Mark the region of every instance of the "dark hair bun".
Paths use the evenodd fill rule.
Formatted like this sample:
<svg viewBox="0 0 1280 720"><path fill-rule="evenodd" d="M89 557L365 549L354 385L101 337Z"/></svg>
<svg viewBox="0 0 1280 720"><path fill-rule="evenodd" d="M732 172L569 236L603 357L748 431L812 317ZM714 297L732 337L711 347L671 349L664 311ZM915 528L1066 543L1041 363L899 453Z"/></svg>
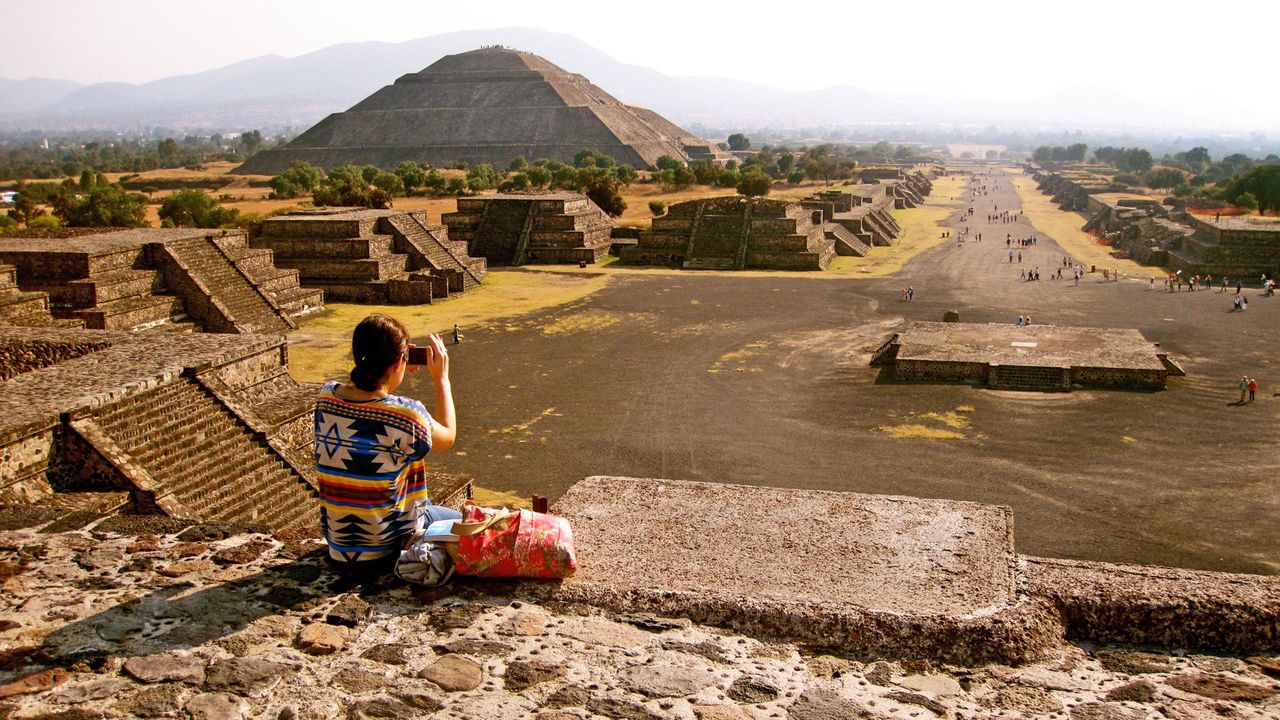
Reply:
<svg viewBox="0 0 1280 720"><path fill-rule="evenodd" d="M353 332L352 343L352 353L355 363L350 375L351 382L365 392L374 392L389 368L396 364L407 351L409 338L408 331L400 321L383 315L371 315L359 323Z"/></svg>

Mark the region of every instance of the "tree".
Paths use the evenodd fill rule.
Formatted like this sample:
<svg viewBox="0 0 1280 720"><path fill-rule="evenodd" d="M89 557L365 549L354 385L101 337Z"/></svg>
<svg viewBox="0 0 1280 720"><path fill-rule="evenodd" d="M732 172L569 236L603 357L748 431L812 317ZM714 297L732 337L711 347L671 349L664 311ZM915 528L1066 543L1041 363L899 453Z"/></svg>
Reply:
<svg viewBox="0 0 1280 720"><path fill-rule="evenodd" d="M986 151L985 156L986 160L993 160L998 159L999 155L998 151L993 149Z"/></svg>
<svg viewBox="0 0 1280 720"><path fill-rule="evenodd" d="M637 180L638 174L635 168L629 165L622 164L614 167L613 171L618 182L624 187L629 185Z"/></svg>
<svg viewBox="0 0 1280 720"><path fill-rule="evenodd" d="M666 203L660 200L653 200L648 203L648 208L653 216L662 216L666 211Z"/></svg>
<svg viewBox="0 0 1280 720"><path fill-rule="evenodd" d="M379 172L369 183L376 188L386 193L388 197L405 194L405 186L401 178L398 174L391 172Z"/></svg>
<svg viewBox="0 0 1280 720"><path fill-rule="evenodd" d="M43 210L39 208L36 200L24 184L19 183L13 207L9 214L18 222L26 224L35 217L44 214Z"/></svg>
<svg viewBox="0 0 1280 720"><path fill-rule="evenodd" d="M1246 194L1252 195L1259 212L1280 212L1280 165L1262 165L1234 178L1225 188L1223 195L1234 203L1240 205L1240 198Z"/></svg>
<svg viewBox="0 0 1280 720"><path fill-rule="evenodd" d="M1259 205L1258 199L1250 192L1244 192L1235 198L1233 202L1236 206L1244 208L1251 211L1255 211L1258 209Z"/></svg>
<svg viewBox="0 0 1280 720"><path fill-rule="evenodd" d="M727 140L730 150L735 151L745 151L751 148L751 144L749 138L741 133L735 133L728 136Z"/></svg>
<svg viewBox="0 0 1280 720"><path fill-rule="evenodd" d="M240 139L240 148L245 157L255 154L261 147L263 143L263 137L260 131L255 129L241 134Z"/></svg>
<svg viewBox="0 0 1280 720"><path fill-rule="evenodd" d="M1161 167L1149 171L1144 177L1145 183L1150 187L1156 189L1168 189L1177 187L1186 183L1186 177L1182 172L1176 169L1167 167Z"/></svg>
<svg viewBox="0 0 1280 720"><path fill-rule="evenodd" d="M780 172L785 174L790 172L794 168L795 156L789 152L785 152L778 157L777 166Z"/></svg>
<svg viewBox="0 0 1280 720"><path fill-rule="evenodd" d="M394 173L400 178L405 195L412 194L417 188L422 187L425 183L427 173L424 167L412 161L403 161L395 168Z"/></svg>
<svg viewBox="0 0 1280 720"><path fill-rule="evenodd" d="M529 164L524 156L520 155L511 160L508 166L508 171L518 171L523 169Z"/></svg>
<svg viewBox="0 0 1280 720"><path fill-rule="evenodd" d="M767 195L770 191L772 187L772 178L762 172L753 169L743 174L736 188L740 194L750 197L757 197Z"/></svg>
<svg viewBox="0 0 1280 720"><path fill-rule="evenodd" d="M277 199L293 198L309 194L319 187L325 180L324 170L305 162L295 161L287 169L267 182L272 189L271 197Z"/></svg>
<svg viewBox="0 0 1280 720"><path fill-rule="evenodd" d="M656 167L660 170L671 170L684 165L681 161L676 158L669 155L661 155L656 162Z"/></svg>
<svg viewBox="0 0 1280 720"><path fill-rule="evenodd" d="M713 162L709 160L699 160L690 164L689 169L694 173L696 184L707 185L711 185L716 183L721 175L721 169Z"/></svg>
<svg viewBox="0 0 1280 720"><path fill-rule="evenodd" d="M528 169L526 173L531 187L540 188L547 186L551 182L552 176L551 172L545 167L539 166L533 166Z"/></svg>
<svg viewBox="0 0 1280 720"><path fill-rule="evenodd" d="M92 169L86 168L81 172L79 182L79 189L86 192L93 189L95 177Z"/></svg>
<svg viewBox="0 0 1280 720"><path fill-rule="evenodd" d="M66 225L77 227L142 227L146 226L145 209L146 198L142 194L126 192L120 185L109 185L102 187L96 187L66 210L66 217L62 218Z"/></svg>
<svg viewBox="0 0 1280 720"><path fill-rule="evenodd" d="M222 207L217 199L199 189L182 189L164 199L158 213L161 220L168 221L176 227L215 228L233 223L238 214L238 210Z"/></svg>
<svg viewBox="0 0 1280 720"><path fill-rule="evenodd" d="M161 166L170 167L176 165L180 155L181 150L177 142L172 138L166 138L157 144L157 152Z"/></svg>
<svg viewBox="0 0 1280 720"><path fill-rule="evenodd" d="M721 187L732 188L737 187L742 176L735 170L728 169L721 172L717 180L717 184Z"/></svg>
<svg viewBox="0 0 1280 720"><path fill-rule="evenodd" d="M473 192L480 192L484 190L492 188L498 184L499 179L497 174L491 165L483 163L471 168L467 171L467 186Z"/></svg>
<svg viewBox="0 0 1280 720"><path fill-rule="evenodd" d="M14 218L10 212L6 212L0 215L0 235L3 235L18 228L18 222L15 217Z"/></svg>
<svg viewBox="0 0 1280 720"><path fill-rule="evenodd" d="M1051 161L1053 155L1051 146L1039 146L1033 151L1032 158L1035 162L1040 163Z"/></svg>
<svg viewBox="0 0 1280 720"><path fill-rule="evenodd" d="M616 177L613 173L601 168L583 168L578 171L579 189L583 193L605 212L612 217L618 217L626 210L627 206L619 191L619 184Z"/></svg>

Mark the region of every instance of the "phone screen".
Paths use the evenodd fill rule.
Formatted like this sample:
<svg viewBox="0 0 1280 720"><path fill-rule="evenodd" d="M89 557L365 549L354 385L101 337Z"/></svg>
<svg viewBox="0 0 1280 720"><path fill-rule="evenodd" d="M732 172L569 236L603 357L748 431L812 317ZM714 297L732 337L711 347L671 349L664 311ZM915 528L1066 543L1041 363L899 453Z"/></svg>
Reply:
<svg viewBox="0 0 1280 720"><path fill-rule="evenodd" d="M412 347L409 349L408 360L409 364L414 365L425 366L428 361L428 348L424 346L420 347Z"/></svg>

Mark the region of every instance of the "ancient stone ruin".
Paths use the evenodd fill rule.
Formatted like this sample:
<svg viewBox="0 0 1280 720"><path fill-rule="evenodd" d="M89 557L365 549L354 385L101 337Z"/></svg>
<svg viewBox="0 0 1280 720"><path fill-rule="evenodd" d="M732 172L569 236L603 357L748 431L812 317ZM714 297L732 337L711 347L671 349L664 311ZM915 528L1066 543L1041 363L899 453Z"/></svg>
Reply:
<svg viewBox="0 0 1280 720"><path fill-rule="evenodd" d="M797 202L732 196L688 201L672 205L666 215L654 219L651 228L640 232L638 244L621 248L621 260L629 264L678 266L691 269L741 270L751 268L793 270L824 270L836 252L836 240L826 233L822 211L809 209Z"/></svg>
<svg viewBox="0 0 1280 720"><path fill-rule="evenodd" d="M24 504L39 507L68 507L98 515L121 511L162 514L201 521L252 522L275 528L314 523L319 509L313 486L312 430L315 387L294 382L287 373L285 340L279 335L220 335L197 333L135 333L73 329L0 327L0 351L4 358L0 397L0 443L4 448L0 474L0 504Z"/></svg>
<svg viewBox="0 0 1280 720"><path fill-rule="evenodd" d="M305 161L328 169L350 163L391 169L405 160L438 166L462 162L506 167L516 156L570 161L583 148L592 148L637 168L650 167L664 154L684 161L721 158L720 150L648 110L627 106L580 75L572 74L535 55L497 46L446 56L420 72L405 75L344 112L331 115L284 146L257 153L234 172L245 174L275 174L287 169L292 162Z"/></svg>
<svg viewBox="0 0 1280 720"><path fill-rule="evenodd" d="M821 211L829 232L834 229L830 225L840 226L846 233L836 233L838 254L865 257L873 246L889 246L900 235L901 229L891 213L895 206L895 201L886 184L859 184L838 189L821 191L800 203L805 207ZM848 240L845 235L851 235L856 242Z"/></svg>
<svg viewBox="0 0 1280 720"><path fill-rule="evenodd" d="M1183 210L1169 210L1157 198L1135 195L1086 166L1049 170L1032 165L1030 170L1042 192L1053 196L1053 201L1065 210L1081 212L1089 218L1082 228L1108 240L1117 251L1140 262L1183 272L1186 276L1210 274L1252 280L1264 274L1270 277L1280 272L1280 222L1260 217L1194 215Z"/></svg>
<svg viewBox="0 0 1280 720"><path fill-rule="evenodd" d="M330 300L382 304L409 304L428 303L479 285L486 270L485 259L469 256L465 242L450 237L446 227L427 223L425 213L351 208L320 208L267 219L252 246L271 250L280 265L299 273L303 286L321 289Z"/></svg>
<svg viewBox="0 0 1280 720"><path fill-rule="evenodd" d="M0 292L10 300L7 310L10 323L44 325L46 312L61 323L97 329L127 330L162 329L232 333L283 332L295 326L292 319L323 308L323 293L298 286L298 272L276 267L270 251L249 248L244 232L191 229L134 229L64 238L0 238L0 261L14 270L0 273ZM17 292L11 286L16 274Z"/></svg>
<svg viewBox="0 0 1280 720"><path fill-rule="evenodd" d="M517 193L458 199L456 212L443 214L442 221L448 228L450 237L466 245L470 253L496 265L521 265L527 263L595 263L607 255L611 244L612 219L585 195L569 192Z"/></svg>
<svg viewBox="0 0 1280 720"><path fill-rule="evenodd" d="M1070 391L1074 386L1131 389L1165 389L1167 377L1185 375L1182 370L1167 354L1135 330L1033 325L915 322L903 332L895 333L873 355L870 365L886 367L895 381L946 381L982 383L992 389L1040 391Z"/></svg>

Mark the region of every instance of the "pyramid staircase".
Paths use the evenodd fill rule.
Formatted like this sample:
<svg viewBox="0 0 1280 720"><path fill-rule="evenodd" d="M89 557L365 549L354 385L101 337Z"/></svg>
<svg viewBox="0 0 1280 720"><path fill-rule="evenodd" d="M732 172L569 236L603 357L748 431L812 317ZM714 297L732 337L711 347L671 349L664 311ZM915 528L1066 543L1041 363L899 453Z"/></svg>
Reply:
<svg viewBox="0 0 1280 720"><path fill-rule="evenodd" d="M558 192L551 193L508 194L458 199L456 212L443 214L442 220L448 227L449 238L466 243L472 256L485 258L489 264L518 265L528 262L545 263L594 263L604 258L611 247L613 223L603 211L583 194Z"/></svg>
<svg viewBox="0 0 1280 720"><path fill-rule="evenodd" d="M839 223L824 223L823 228L827 237L835 241L835 250L838 255L847 256L866 257L871 251L871 247L855 234Z"/></svg>
<svg viewBox="0 0 1280 720"><path fill-rule="evenodd" d="M272 250L250 248L244 235L227 235L214 240L233 264L281 311L292 320L325 308L323 290L301 287L298 270L275 266Z"/></svg>
<svg viewBox="0 0 1280 720"><path fill-rule="evenodd" d="M158 263L174 277L170 280L187 291L189 313L208 328L218 332L271 333L286 332L296 326L283 311L243 272L211 237L193 237L165 243L157 247Z"/></svg>
<svg viewBox="0 0 1280 720"><path fill-rule="evenodd" d="M48 293L40 292L25 292L19 289L17 281L17 272L15 266L0 264L0 324L35 327L54 326L80 327L83 323L77 320L61 321L55 319L51 314Z"/></svg>
<svg viewBox="0 0 1280 720"><path fill-rule="evenodd" d="M383 220L390 234L394 235L396 251L409 255L416 270L442 275L457 276L457 280L450 282L449 290L461 292L482 284L481 277L488 267L485 258L472 258L467 251L467 242L459 240L450 240L446 226L428 224L423 213L409 213L389 216Z"/></svg>
<svg viewBox="0 0 1280 720"><path fill-rule="evenodd" d="M192 379L180 376L145 393L129 396L72 420L69 426L131 481L136 491L171 516L206 522L263 524L274 529L314 525L318 516L318 498L311 486L259 435L247 427L210 392Z"/></svg>
<svg viewBox="0 0 1280 720"><path fill-rule="evenodd" d="M88 329L137 331L178 324L176 329L189 330L193 326L185 322L187 314L183 300L168 290L160 273L147 268L143 248L141 244L133 248L113 249L74 256L75 262L45 262L43 257L28 258L5 253L19 264L19 281L23 290L47 293L51 312L55 318L79 321Z"/></svg>

